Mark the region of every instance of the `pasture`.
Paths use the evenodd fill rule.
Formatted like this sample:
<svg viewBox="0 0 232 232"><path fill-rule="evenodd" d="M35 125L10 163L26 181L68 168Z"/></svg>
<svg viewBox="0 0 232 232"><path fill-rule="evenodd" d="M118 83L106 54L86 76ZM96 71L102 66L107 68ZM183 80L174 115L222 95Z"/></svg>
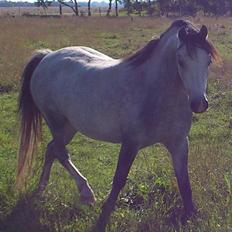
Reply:
<svg viewBox="0 0 232 232"><path fill-rule="evenodd" d="M85 206L80 204L79 197L74 180L72 180L57 161L53 167L49 184L44 194L38 198L34 193L41 171L45 147L51 136L44 125L42 142L38 150L38 156L32 175L23 193L17 193L14 188L17 158L18 136L17 100L21 72L27 60L35 49L43 48L58 49L65 46L80 45L89 46L115 58L127 56L150 40L154 36L159 36L171 23L171 19L146 17L142 18L136 17L132 20L126 17L118 18L94 17L90 18L80 17L46 18L7 17L1 18L0 35L0 142L0 231L75 231L84 232L89 230L94 223L100 211L101 206L107 194L111 188L111 184L118 157L119 146L92 140L80 135L76 136L69 147L70 153L73 161L80 170L87 178L97 197L97 203L93 206ZM232 231L232 109L231 77L232 73L232 33L231 18L193 18L192 21L198 24L204 24L208 26L210 38L219 50L223 60L221 67L212 65L210 69L208 90L209 108L205 114L194 115L190 137L189 170L194 200L200 212L183 227L180 223L182 205L170 158L166 150L158 145L142 150L137 157L133 165L126 185L118 200L116 209L107 228L109 232L114 232L126 231L130 232L187 231Z"/></svg>

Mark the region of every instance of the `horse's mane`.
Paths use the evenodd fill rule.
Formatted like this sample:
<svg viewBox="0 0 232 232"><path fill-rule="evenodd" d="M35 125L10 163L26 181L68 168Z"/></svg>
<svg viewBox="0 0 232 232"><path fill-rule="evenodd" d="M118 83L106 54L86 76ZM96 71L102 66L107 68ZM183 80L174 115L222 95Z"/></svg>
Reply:
<svg viewBox="0 0 232 232"><path fill-rule="evenodd" d="M219 54L216 49L213 45L208 39L204 40L200 40L198 34L199 30L195 25L190 22L186 20L175 20L171 25L166 31L161 34L159 38L155 39L153 39L150 41L142 48L133 54L123 59L125 61L134 66L138 66L142 64L151 57L154 51L158 45L163 36L174 27L180 28L184 27L187 33L187 42L185 42L185 44L190 55L194 52L194 48L199 47L203 49L212 56L212 58L215 62L219 62L220 58Z"/></svg>
<svg viewBox="0 0 232 232"><path fill-rule="evenodd" d="M123 59L127 62L134 66L138 66L142 64L148 59L150 58L154 50L157 46L159 42L160 38L155 38L157 39L153 39L147 43L144 47L138 50L138 51L131 55Z"/></svg>

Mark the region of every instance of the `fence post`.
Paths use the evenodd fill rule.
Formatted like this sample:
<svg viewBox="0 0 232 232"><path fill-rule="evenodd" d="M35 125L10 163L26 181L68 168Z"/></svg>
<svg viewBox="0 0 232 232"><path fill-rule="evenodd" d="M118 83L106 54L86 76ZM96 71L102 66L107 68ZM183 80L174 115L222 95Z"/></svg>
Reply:
<svg viewBox="0 0 232 232"><path fill-rule="evenodd" d="M61 16L62 14L62 5L60 3L59 8L59 12Z"/></svg>

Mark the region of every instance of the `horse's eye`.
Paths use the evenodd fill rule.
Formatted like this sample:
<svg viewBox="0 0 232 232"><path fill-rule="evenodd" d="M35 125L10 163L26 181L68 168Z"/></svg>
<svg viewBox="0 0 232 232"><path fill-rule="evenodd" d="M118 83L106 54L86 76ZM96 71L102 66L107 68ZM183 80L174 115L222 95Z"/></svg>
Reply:
<svg viewBox="0 0 232 232"><path fill-rule="evenodd" d="M178 61L179 66L183 67L184 66L184 62L181 60Z"/></svg>

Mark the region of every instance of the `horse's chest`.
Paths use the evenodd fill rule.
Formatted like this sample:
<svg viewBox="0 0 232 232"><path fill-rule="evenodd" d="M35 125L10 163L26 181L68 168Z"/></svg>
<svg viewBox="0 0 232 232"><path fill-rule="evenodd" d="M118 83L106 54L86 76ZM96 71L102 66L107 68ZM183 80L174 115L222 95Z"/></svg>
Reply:
<svg viewBox="0 0 232 232"><path fill-rule="evenodd" d="M170 105L162 105L152 110L145 112L142 118L141 122L143 126L144 143L149 144L153 144L159 142L164 143L167 141L177 137L186 137L188 134L191 127L192 113L189 106L186 102L182 102L182 104Z"/></svg>

